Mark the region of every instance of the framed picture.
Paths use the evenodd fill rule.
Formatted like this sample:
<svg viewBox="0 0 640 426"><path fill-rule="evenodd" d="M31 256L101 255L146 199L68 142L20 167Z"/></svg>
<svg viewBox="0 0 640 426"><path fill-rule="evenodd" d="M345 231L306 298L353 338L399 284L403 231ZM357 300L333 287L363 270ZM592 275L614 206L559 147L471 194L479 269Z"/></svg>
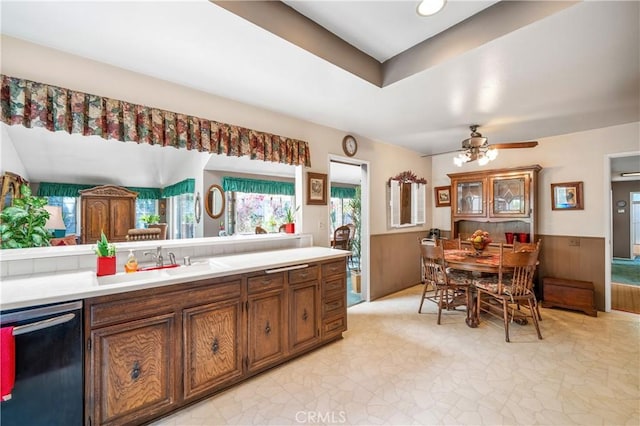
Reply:
<svg viewBox="0 0 640 426"><path fill-rule="evenodd" d="M443 207L451 205L450 192L450 186L442 186L440 187L435 187L434 189L435 195L436 207Z"/></svg>
<svg viewBox="0 0 640 426"><path fill-rule="evenodd" d="M327 203L327 175L325 174L308 172L307 175L307 204L326 205Z"/></svg>
<svg viewBox="0 0 640 426"><path fill-rule="evenodd" d="M565 183L561 183L551 184L552 210L584 210L583 199L583 182L567 182Z"/></svg>

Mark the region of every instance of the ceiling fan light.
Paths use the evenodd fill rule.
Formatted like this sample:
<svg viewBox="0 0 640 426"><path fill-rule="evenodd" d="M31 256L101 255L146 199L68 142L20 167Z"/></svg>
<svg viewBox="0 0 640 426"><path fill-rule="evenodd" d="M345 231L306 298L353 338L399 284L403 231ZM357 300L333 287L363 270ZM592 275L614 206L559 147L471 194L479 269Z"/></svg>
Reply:
<svg viewBox="0 0 640 426"><path fill-rule="evenodd" d="M496 159L498 155L498 150L496 149L488 149L486 155L488 157L489 161L492 161Z"/></svg>
<svg viewBox="0 0 640 426"><path fill-rule="evenodd" d="M419 2L416 10L418 15L423 16L429 16L438 13L444 6L447 0L423 0Z"/></svg>
<svg viewBox="0 0 640 426"><path fill-rule="evenodd" d="M471 160L470 159L468 152L462 152L453 158L453 160L455 165L459 167L460 167L467 162Z"/></svg>
<svg viewBox="0 0 640 426"><path fill-rule="evenodd" d="M483 155L479 157L477 161L480 166L483 166L489 163L490 161L490 160L487 156Z"/></svg>

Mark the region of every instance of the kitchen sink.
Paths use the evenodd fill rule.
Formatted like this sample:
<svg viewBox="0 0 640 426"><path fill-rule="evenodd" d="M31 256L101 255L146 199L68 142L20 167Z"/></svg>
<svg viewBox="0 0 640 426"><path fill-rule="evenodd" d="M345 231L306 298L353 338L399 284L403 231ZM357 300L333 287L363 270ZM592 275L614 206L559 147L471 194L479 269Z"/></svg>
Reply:
<svg viewBox="0 0 640 426"><path fill-rule="evenodd" d="M152 270L144 270L132 273L120 273L112 275L103 276L97 277L98 285L122 284L145 280L161 278L162 277L166 277L164 270L158 269Z"/></svg>
<svg viewBox="0 0 640 426"><path fill-rule="evenodd" d="M170 265L156 266L151 266L142 268L138 268L138 272L146 271L159 270L176 268L182 266L179 264L168 264Z"/></svg>

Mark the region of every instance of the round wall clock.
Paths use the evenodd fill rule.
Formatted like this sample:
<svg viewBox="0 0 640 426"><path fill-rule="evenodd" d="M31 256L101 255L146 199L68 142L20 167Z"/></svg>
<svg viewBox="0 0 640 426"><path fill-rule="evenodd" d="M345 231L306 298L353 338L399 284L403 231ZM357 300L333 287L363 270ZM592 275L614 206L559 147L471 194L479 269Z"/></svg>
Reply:
<svg viewBox="0 0 640 426"><path fill-rule="evenodd" d="M357 151L357 147L358 149L356 138L351 135L346 135L343 139L342 144L343 150L346 155L350 157L355 155Z"/></svg>

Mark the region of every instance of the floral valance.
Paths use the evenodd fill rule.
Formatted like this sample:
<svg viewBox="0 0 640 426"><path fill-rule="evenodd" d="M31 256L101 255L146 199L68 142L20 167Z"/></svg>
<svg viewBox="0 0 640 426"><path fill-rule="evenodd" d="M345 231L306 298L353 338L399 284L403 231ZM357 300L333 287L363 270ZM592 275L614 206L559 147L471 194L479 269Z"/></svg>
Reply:
<svg viewBox="0 0 640 426"><path fill-rule="evenodd" d="M248 193L253 193L277 195L295 195L295 190L294 183L288 182L265 180L230 177L226 176L222 180L222 187L224 191L232 191Z"/></svg>
<svg viewBox="0 0 640 426"><path fill-rule="evenodd" d="M215 121L130 103L27 80L1 75L0 120L9 125L22 125L28 128L39 127L54 131L65 131L71 134L94 135L110 139L202 151L229 156L248 156L252 159L311 167L309 146L306 142Z"/></svg>

